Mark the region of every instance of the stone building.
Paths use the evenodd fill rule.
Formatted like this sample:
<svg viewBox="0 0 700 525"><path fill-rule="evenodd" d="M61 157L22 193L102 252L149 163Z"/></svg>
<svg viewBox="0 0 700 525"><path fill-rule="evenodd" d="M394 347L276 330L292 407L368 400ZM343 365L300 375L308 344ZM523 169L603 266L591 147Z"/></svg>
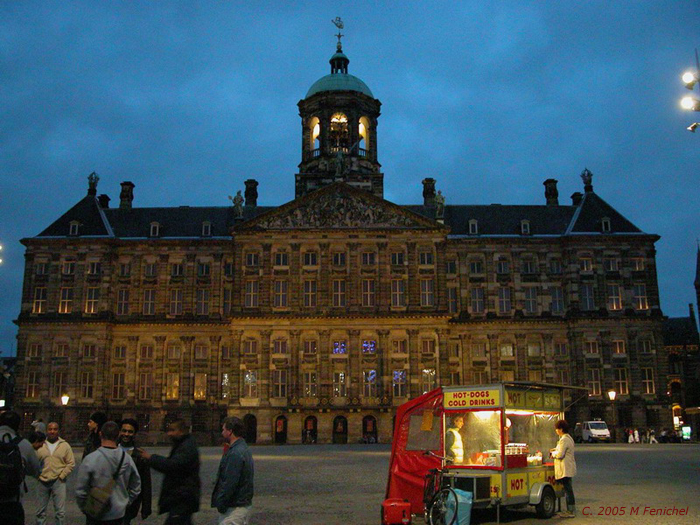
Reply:
<svg viewBox="0 0 700 525"><path fill-rule="evenodd" d="M644 233L594 192L591 172L583 171L584 192L573 194L571 204L559 204L556 179L546 180L542 205L447 205L433 178L423 180L422 204L400 206L384 199L377 130L381 104L362 80L347 73L349 61L338 43L329 74L316 81L300 103L302 149L294 200L277 207L258 206L258 182L250 179L227 207L140 208L134 205L134 183L122 182L119 207L110 207L107 195L97 195L98 177L90 175L87 195L37 236L25 239L26 266L19 325L17 403L26 418L63 419L69 433L82 434L89 415L97 406L116 418L134 415L152 440L162 439L168 419L186 417L195 431L214 437L225 414L244 417L250 441L267 442L390 440L395 406L438 385L523 380L588 386L590 396L572 407L573 419L610 416L607 390L616 389L621 424L660 425L670 420L666 389L668 358L664 351L655 259L656 235ZM67 406L61 406L61 395L71 396Z"/></svg>

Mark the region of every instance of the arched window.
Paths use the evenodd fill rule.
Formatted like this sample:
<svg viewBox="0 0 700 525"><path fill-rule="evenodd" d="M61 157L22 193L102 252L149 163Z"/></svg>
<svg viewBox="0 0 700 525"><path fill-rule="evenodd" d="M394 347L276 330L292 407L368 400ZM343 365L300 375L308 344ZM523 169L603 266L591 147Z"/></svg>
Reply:
<svg viewBox="0 0 700 525"><path fill-rule="evenodd" d="M348 441L348 432L347 419L343 416L337 416L333 422L333 430L332 439L333 443L338 444L346 444Z"/></svg>
<svg viewBox="0 0 700 525"><path fill-rule="evenodd" d="M319 155L321 146L320 143L320 121L317 117L313 117L309 123L309 138L310 140L309 147L312 153L312 157L315 157Z"/></svg>
<svg viewBox="0 0 700 525"><path fill-rule="evenodd" d="M376 418L370 415L368 415L363 418L362 424L363 426L363 442L368 443L378 443L378 432Z"/></svg>
<svg viewBox="0 0 700 525"><path fill-rule="evenodd" d="M247 414L243 417L244 433L244 437L246 443L251 444L256 443L257 439L257 418L252 414Z"/></svg>
<svg viewBox="0 0 700 525"><path fill-rule="evenodd" d="M359 121L359 136L358 155L366 158L367 153L370 148L369 135L369 120L365 117L361 117Z"/></svg>
<svg viewBox="0 0 700 525"><path fill-rule="evenodd" d="M277 444L285 444L287 441L287 418L283 415L281 415L276 418L275 422L274 437L274 442Z"/></svg>
<svg viewBox="0 0 700 525"><path fill-rule="evenodd" d="M330 142L331 151L336 152L340 147L346 154L350 145L349 142L349 137L348 120L346 115L342 113L336 113L331 117L329 138Z"/></svg>
<svg viewBox="0 0 700 525"><path fill-rule="evenodd" d="M314 416L308 416L304 422L304 426L302 430L302 443L309 444L316 443L317 437L317 418Z"/></svg>

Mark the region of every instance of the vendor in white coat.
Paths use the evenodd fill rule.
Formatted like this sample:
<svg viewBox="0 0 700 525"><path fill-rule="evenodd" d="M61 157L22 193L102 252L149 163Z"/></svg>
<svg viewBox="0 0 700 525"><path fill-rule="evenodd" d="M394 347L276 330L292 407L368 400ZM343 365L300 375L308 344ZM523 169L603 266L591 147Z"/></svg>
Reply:
<svg viewBox="0 0 700 525"><path fill-rule="evenodd" d="M447 430L445 438L445 451L448 458L452 459L454 463L462 463L464 459L464 449L462 436L460 431L464 425L464 416L458 415L452 418L452 426Z"/></svg>
<svg viewBox="0 0 700 525"><path fill-rule="evenodd" d="M574 442L569 433L569 424L564 420L560 420L555 423L555 430L559 438L556 448L550 450L550 454L554 460L555 480L563 485L565 493L567 506L567 511L559 513L559 517L571 518L575 517L575 498L572 483L572 479L576 474L576 465L574 451Z"/></svg>

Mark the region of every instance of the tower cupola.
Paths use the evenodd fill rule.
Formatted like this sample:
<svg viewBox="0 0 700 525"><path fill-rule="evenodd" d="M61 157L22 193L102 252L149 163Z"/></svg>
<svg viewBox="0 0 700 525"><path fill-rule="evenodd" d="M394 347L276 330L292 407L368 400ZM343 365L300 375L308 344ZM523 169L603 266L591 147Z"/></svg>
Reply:
<svg viewBox="0 0 700 525"><path fill-rule="evenodd" d="M297 198L331 183L341 181L369 191L383 198L383 175L380 171L381 166L377 159L377 120L380 114L381 102L375 98L367 85L360 79L348 73L349 60L343 51L341 39L343 35L338 31L336 51L330 59L331 72L314 83L298 105L302 122L302 158L296 178L295 193ZM344 28L340 17L332 21L338 29Z"/></svg>

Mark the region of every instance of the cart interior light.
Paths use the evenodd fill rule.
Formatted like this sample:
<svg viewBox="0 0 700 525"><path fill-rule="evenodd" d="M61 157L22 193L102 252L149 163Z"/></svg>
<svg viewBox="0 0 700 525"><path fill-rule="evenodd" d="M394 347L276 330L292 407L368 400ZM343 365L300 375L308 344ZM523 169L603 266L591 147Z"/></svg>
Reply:
<svg viewBox="0 0 700 525"><path fill-rule="evenodd" d="M493 417L493 415L497 412L490 410L486 411L474 411L472 412L475 416L478 419L484 421L489 419Z"/></svg>

